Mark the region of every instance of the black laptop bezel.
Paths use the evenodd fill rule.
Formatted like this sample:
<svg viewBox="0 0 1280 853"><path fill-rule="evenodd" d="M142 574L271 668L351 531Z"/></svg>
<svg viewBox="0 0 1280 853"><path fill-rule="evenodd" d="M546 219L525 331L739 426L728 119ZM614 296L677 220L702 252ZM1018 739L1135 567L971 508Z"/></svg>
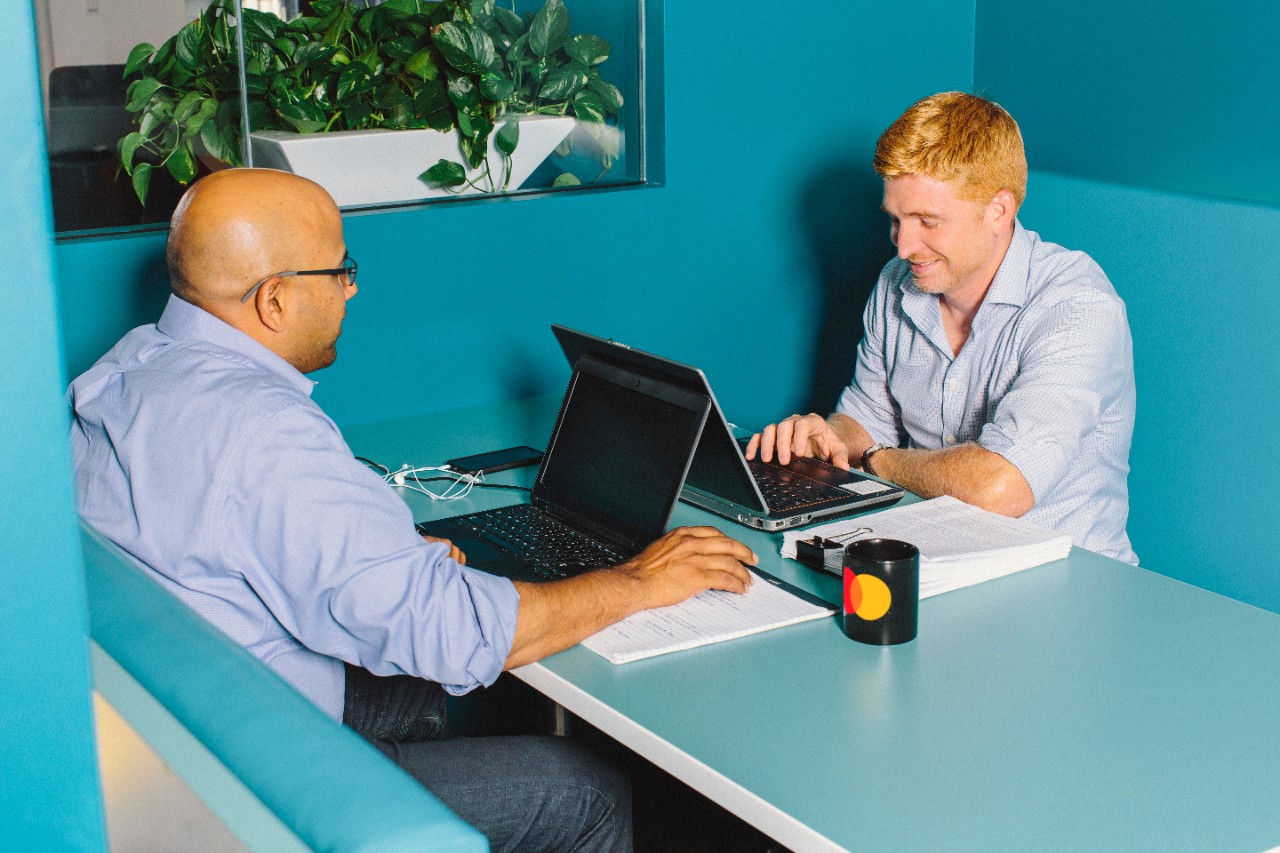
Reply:
<svg viewBox="0 0 1280 853"><path fill-rule="evenodd" d="M637 553L665 532L684 485L698 437L702 432L711 404L707 396L637 373L588 355L578 361L564 397L531 493L531 504L604 542L614 545L616 550L627 555ZM605 519L599 515L594 516L570 496L547 483L547 468L556 463L561 427L583 373L680 408L690 415L687 428L682 438L688 449L678 477L673 479L666 495L659 522L650 530L624 527L617 518Z"/></svg>
<svg viewBox="0 0 1280 853"><path fill-rule="evenodd" d="M779 530L890 505L900 500L905 493L900 487L890 486L884 493L865 496L850 491L848 498L819 504L812 512L801 510L775 511L769 507L748 465L732 428L725 417L707 377L699 368L617 342L553 323L551 328L570 366L587 356L662 379L685 389L705 394L711 400L711 408L691 466L682 497L687 502L747 526L769 530ZM805 460L816 466L828 466L819 460Z"/></svg>

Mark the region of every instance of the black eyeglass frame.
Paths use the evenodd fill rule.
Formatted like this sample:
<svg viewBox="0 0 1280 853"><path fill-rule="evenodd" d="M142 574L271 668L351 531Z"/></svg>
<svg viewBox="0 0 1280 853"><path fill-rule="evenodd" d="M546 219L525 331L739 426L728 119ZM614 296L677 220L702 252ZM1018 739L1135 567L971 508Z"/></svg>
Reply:
<svg viewBox="0 0 1280 853"><path fill-rule="evenodd" d="M338 268L310 270L292 270L277 272L265 277L253 285L240 300L242 304L248 301L261 286L271 279L277 277L320 276L345 276L347 286L355 284L358 266L355 260L348 253L343 260L343 266Z"/></svg>

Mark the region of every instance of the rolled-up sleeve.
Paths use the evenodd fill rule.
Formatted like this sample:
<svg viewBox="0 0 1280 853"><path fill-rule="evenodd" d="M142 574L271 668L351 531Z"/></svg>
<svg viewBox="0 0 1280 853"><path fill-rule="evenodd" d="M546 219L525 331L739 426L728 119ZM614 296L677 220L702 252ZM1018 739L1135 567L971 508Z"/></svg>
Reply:
<svg viewBox="0 0 1280 853"><path fill-rule="evenodd" d="M979 437L980 446L1004 456L1021 471L1038 502L1061 482L1080 456L1084 440L1096 429L1105 412L1131 385L1132 345L1123 303L1117 298L1095 289L1077 288L1024 329L1024 338L1018 345L1019 368L1013 382L999 401Z"/></svg>
<svg viewBox="0 0 1280 853"><path fill-rule="evenodd" d="M514 638L519 595L508 580L464 567L448 557L445 544L429 544L414 532L410 509L388 485L353 457L334 424L314 406L298 404L267 415L259 429L246 430L240 463L227 467L220 517L208 532L217 538L226 565L240 567L245 580L286 632L312 651L359 665L379 675L408 674L436 681L455 694L493 683L502 670Z"/></svg>

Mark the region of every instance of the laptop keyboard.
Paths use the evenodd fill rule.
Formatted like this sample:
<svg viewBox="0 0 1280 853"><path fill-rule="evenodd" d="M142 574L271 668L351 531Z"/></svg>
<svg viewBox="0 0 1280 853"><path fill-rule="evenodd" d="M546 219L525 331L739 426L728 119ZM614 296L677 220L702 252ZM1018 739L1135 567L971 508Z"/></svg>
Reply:
<svg viewBox="0 0 1280 853"><path fill-rule="evenodd" d="M622 562L625 557L528 504L518 504L465 516L459 520L487 538L524 557L537 575L547 579L565 578L589 570Z"/></svg>
<svg viewBox="0 0 1280 853"><path fill-rule="evenodd" d="M757 459L748 461L748 465L760 488L767 505L772 511L783 512L795 510L837 498L847 498L849 493L838 487L814 480L792 471L763 463Z"/></svg>

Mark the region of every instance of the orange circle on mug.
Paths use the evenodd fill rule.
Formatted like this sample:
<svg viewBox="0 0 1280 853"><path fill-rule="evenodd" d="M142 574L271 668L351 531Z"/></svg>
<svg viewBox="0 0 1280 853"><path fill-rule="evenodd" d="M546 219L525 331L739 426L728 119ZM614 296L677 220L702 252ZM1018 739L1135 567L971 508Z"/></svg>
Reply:
<svg viewBox="0 0 1280 853"><path fill-rule="evenodd" d="M891 607L892 597L889 587L878 577L867 574L857 574L855 577L861 593L859 604L853 609L857 616L868 621L874 621L884 616Z"/></svg>

